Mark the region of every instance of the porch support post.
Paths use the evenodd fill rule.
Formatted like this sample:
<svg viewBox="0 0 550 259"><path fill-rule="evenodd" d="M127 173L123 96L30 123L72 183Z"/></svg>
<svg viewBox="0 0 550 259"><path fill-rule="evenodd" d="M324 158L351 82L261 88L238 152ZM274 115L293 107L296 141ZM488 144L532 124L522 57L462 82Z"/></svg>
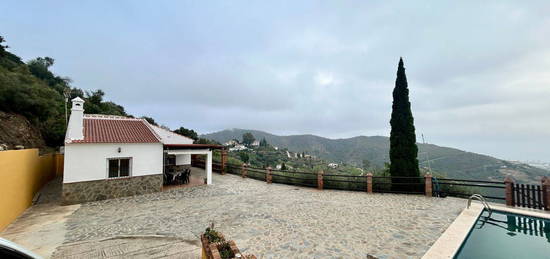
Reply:
<svg viewBox="0 0 550 259"><path fill-rule="evenodd" d="M429 173L428 172L425 176L425 195L428 197L432 197L432 175Z"/></svg>
<svg viewBox="0 0 550 259"><path fill-rule="evenodd" d="M241 169L241 176L242 178L246 178L247 176L247 164L245 163L243 163Z"/></svg>
<svg viewBox="0 0 550 259"><path fill-rule="evenodd" d="M271 167L267 167L266 172L266 182L269 184L273 183L272 182L272 169Z"/></svg>
<svg viewBox="0 0 550 259"><path fill-rule="evenodd" d="M504 181L505 187L505 195L506 205L509 206L515 206L513 188L514 181L513 180L510 176L507 176Z"/></svg>
<svg viewBox="0 0 550 259"><path fill-rule="evenodd" d="M550 178L543 176L541 180L543 200L544 210L550 211Z"/></svg>
<svg viewBox="0 0 550 259"><path fill-rule="evenodd" d="M318 171L317 176L317 186L318 190L323 190L324 185L323 178L323 172L324 174L323 170L319 170L321 171Z"/></svg>
<svg viewBox="0 0 550 259"><path fill-rule="evenodd" d="M227 153L227 151L224 147L221 151L221 173L223 176L226 172Z"/></svg>
<svg viewBox="0 0 550 259"><path fill-rule="evenodd" d="M369 172L369 173L366 174L367 189L367 193L372 193L373 191L372 186L373 188L373 174Z"/></svg>
<svg viewBox="0 0 550 259"><path fill-rule="evenodd" d="M209 185L212 184L212 151L208 151L207 156L206 163L205 167L206 167L207 180L207 184Z"/></svg>

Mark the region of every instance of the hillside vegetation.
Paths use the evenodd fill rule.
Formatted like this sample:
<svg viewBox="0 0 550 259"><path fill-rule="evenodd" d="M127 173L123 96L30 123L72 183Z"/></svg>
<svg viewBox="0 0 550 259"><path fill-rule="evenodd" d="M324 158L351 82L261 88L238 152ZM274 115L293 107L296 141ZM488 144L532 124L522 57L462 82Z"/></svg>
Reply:
<svg viewBox="0 0 550 259"><path fill-rule="evenodd" d="M232 129L203 135L201 137L224 143L232 139L240 139L244 133L250 132L258 139L265 138L271 145L281 148L285 148L294 152L305 152L331 162L344 163L360 167L364 159L368 159L373 167L383 168L385 163L389 162L389 138L380 136L361 136L344 139L330 139L312 135L302 135L280 136L261 131L240 129ZM531 183L539 182L542 175L550 175L549 171L524 164L515 163L488 156L446 147L429 144L422 144L418 143L420 166L426 169L430 165L433 171L453 178L470 179L491 180L502 181L506 175L511 175L520 182Z"/></svg>
<svg viewBox="0 0 550 259"><path fill-rule="evenodd" d="M113 102L104 100L105 93L101 90L87 91L72 85L72 79L53 74L50 69L54 64L54 59L49 57L38 57L26 62L16 55L8 51L9 47L5 43L4 37L0 36L0 113L0 144L5 144L10 148L19 145L36 148L58 147L63 144L66 129L65 112L66 107L70 115L70 104L65 103L65 95L69 100L79 96L85 100L84 108L86 114L105 114L134 117L125 111L124 107ZM197 133L193 130L180 127L175 132L195 139L197 143L211 143L203 139L199 139ZM150 124L158 125L152 117L143 116Z"/></svg>
<svg viewBox="0 0 550 259"><path fill-rule="evenodd" d="M314 156L304 153L287 152L287 148L279 149L275 149L270 145L265 147L249 147L248 149L240 151L230 151L228 163L234 166L240 167L244 161L252 167L259 168L264 168L271 167L276 170L283 171L288 171L309 172L316 173L321 170L326 173L333 174L342 174L361 175L364 173L362 169L346 164L340 164L335 167L328 167L329 162ZM219 162L219 157L213 158Z"/></svg>
<svg viewBox="0 0 550 259"><path fill-rule="evenodd" d="M0 35L0 111L5 111L5 117L11 117L24 116L30 123L33 129L38 129L39 133L31 131L24 134L32 134L38 138L43 138L45 145L52 147L58 146L63 144L66 127L65 116L65 93L71 99L78 96L86 100L85 107L86 113L92 113L122 115L127 115L123 107L112 102L103 101L104 92L100 90L87 92L71 85L71 79L53 74L50 70L54 63L54 59L47 57L39 57L26 63L18 56L8 51L8 47L4 44L4 40ZM10 138L4 142L12 145L17 144L24 145L30 143L23 138L19 138L17 134L8 135L9 132L17 132L16 128L6 128L11 126L17 127L13 124L5 124L2 130L2 138ZM31 143L32 147L41 147Z"/></svg>

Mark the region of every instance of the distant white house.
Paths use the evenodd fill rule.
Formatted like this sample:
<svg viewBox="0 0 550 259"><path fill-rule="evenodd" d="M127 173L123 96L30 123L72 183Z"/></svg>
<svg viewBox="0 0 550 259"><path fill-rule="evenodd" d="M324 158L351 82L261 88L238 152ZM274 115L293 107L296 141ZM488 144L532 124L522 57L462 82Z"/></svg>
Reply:
<svg viewBox="0 0 550 259"><path fill-rule="evenodd" d="M64 150L65 154L63 184L63 196L65 203L74 203L112 198L160 191L163 185L163 179L167 157L175 156L175 165L191 165L191 154L206 155L206 173L207 183L211 185L212 157L212 149L221 147L214 145L207 145L193 144L193 140L170 131L150 124L143 119L109 115L84 114L84 100L78 97L72 100L71 114L66 134Z"/></svg>
<svg viewBox="0 0 550 259"><path fill-rule="evenodd" d="M333 169L338 167L339 165L336 163L330 163L329 162L328 167L333 168Z"/></svg>
<svg viewBox="0 0 550 259"><path fill-rule="evenodd" d="M239 151L245 150L249 149L245 146L241 144L237 144L234 146L229 148L229 151Z"/></svg>
<svg viewBox="0 0 550 259"><path fill-rule="evenodd" d="M256 141L252 141L254 142L250 145L253 146L259 146L260 145L260 141L258 140L254 140Z"/></svg>
<svg viewBox="0 0 550 259"><path fill-rule="evenodd" d="M239 141L234 139L232 139L223 144L226 146L232 146L239 145Z"/></svg>
<svg viewBox="0 0 550 259"><path fill-rule="evenodd" d="M282 168L282 164L277 164L275 167L276 170L281 170ZM285 163L285 167L287 170L291 170L293 167L290 166L286 164Z"/></svg>

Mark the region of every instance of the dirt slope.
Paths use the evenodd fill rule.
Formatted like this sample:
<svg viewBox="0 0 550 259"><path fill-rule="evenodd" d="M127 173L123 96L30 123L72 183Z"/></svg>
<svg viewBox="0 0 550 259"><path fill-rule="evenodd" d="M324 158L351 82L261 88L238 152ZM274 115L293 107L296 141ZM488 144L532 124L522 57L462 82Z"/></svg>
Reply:
<svg viewBox="0 0 550 259"><path fill-rule="evenodd" d="M39 130L30 123L24 116L16 114L4 112L0 111L0 145L5 144L7 145L9 149L13 149L17 145L21 145L27 148L38 148L42 149L46 146L44 141L41 135Z"/></svg>

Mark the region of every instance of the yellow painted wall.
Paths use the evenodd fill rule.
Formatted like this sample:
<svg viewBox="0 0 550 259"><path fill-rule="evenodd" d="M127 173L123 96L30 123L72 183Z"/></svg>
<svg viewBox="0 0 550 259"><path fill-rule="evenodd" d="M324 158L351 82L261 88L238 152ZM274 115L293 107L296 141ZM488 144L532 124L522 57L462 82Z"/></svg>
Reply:
<svg viewBox="0 0 550 259"><path fill-rule="evenodd" d="M2 230L14 220L32 204L32 199L42 186L55 177L62 174L63 166L63 155L57 154L48 154L40 156L37 149L20 150L0 151L0 231Z"/></svg>
<svg viewBox="0 0 550 259"><path fill-rule="evenodd" d="M62 154L55 154L55 176L61 176L63 175L64 163L64 155Z"/></svg>

